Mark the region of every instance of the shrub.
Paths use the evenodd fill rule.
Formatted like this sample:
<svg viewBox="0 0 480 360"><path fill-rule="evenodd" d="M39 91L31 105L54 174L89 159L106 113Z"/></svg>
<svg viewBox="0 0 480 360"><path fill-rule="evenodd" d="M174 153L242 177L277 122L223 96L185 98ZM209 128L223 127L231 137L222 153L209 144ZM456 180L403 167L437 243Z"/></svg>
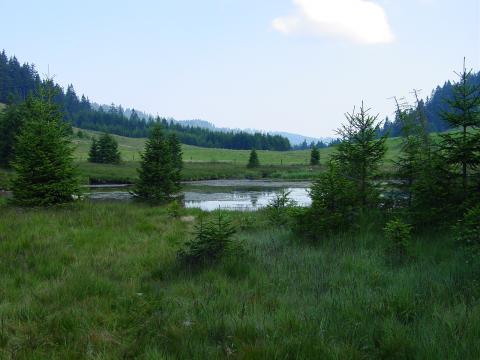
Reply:
<svg viewBox="0 0 480 360"><path fill-rule="evenodd" d="M182 208L179 202L180 201L174 200L176 201L172 201L167 207L167 212L170 217L176 219L180 217L182 212Z"/></svg>
<svg viewBox="0 0 480 360"><path fill-rule="evenodd" d="M461 292L474 298L478 298L478 292L480 288L479 284L480 274L480 205L477 205L466 212L461 220L454 227L454 231L456 235L456 242L461 246L463 261L456 272L455 276Z"/></svg>
<svg viewBox="0 0 480 360"><path fill-rule="evenodd" d="M310 156L310 165L315 166L319 165L320 163L320 153L317 147L314 145L312 148Z"/></svg>
<svg viewBox="0 0 480 360"><path fill-rule="evenodd" d="M310 208L306 209L298 209L294 211L294 231L302 235L312 239L317 239L321 236L330 234L347 229L354 223L356 216L354 205L358 202L353 182L342 175L337 164L331 162L328 167L328 170L319 177L313 184L310 193L312 204Z"/></svg>
<svg viewBox="0 0 480 360"><path fill-rule="evenodd" d="M247 168L256 168L260 166L258 155L255 149L252 149L250 154L249 159L247 166Z"/></svg>
<svg viewBox="0 0 480 360"><path fill-rule="evenodd" d="M270 201L266 208L267 216L270 222L274 225L286 225L290 221L291 215L291 210L296 207L296 202L289 198L290 192L283 189Z"/></svg>
<svg viewBox="0 0 480 360"><path fill-rule="evenodd" d="M480 270L480 205L477 206L467 211L464 216L463 219L458 222L454 229L457 235L456 239L465 252L467 262L471 265L477 267L477 270Z"/></svg>
<svg viewBox="0 0 480 360"><path fill-rule="evenodd" d="M480 248L480 205L478 205L466 212L462 220L459 221L456 227L457 236L457 240L462 246L469 247Z"/></svg>
<svg viewBox="0 0 480 360"><path fill-rule="evenodd" d="M412 227L408 224L399 219L395 219L388 222L384 228L385 236L387 241L387 245L385 253L388 260L395 263L402 263L410 257L411 237L411 231Z"/></svg>
<svg viewBox="0 0 480 360"><path fill-rule="evenodd" d="M221 259L227 253L235 247L231 239L237 231L230 221L220 210L216 219L212 221L206 222L201 218L199 224L195 228L195 237L186 243L183 249L178 252L177 256L181 262L190 265L198 265L215 262Z"/></svg>

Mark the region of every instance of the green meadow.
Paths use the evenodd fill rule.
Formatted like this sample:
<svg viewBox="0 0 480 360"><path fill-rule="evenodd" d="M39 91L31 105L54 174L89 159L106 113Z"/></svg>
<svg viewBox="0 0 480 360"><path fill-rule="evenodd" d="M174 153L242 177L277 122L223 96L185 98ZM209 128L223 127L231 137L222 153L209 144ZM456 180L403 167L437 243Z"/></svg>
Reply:
<svg viewBox="0 0 480 360"><path fill-rule="evenodd" d="M187 269L176 261L176 252L191 235L192 223L170 216L167 208L133 204L94 204L86 202L56 208L27 210L8 207L0 208L0 297L0 358L11 359L205 359L228 358L253 359L476 359L480 353L480 307L477 300L480 293L471 284L476 281L468 271L448 232L435 232L414 236L414 258L404 265L390 265L385 260L382 232L375 222L359 231L341 234L317 244L300 242L286 230L269 226L263 213L229 213L240 231L234 239L244 247L242 252L212 267ZM201 216L199 211L185 210L183 215Z"/></svg>
<svg viewBox="0 0 480 360"><path fill-rule="evenodd" d="M256 169L246 169L250 150L237 150L205 148L183 145L184 170L182 175L184 180L225 179L242 178L258 179L262 178L296 180L314 179L321 172L321 167L313 167L309 166L310 156L310 151L257 151L261 166ZM136 170L139 165L140 154L143 150L145 139L137 139L113 135L118 143L123 162L119 165L92 164L88 162L88 153L91 142L91 137L98 136L98 132L82 130L86 137L82 138L75 137L74 142L76 148L75 157L84 183L93 182L91 183L134 182L137 175ZM389 150L386 155L383 167L385 173L391 171L394 159L398 156L400 139L394 138L388 140ZM327 163L334 148L320 149L320 161L323 166Z"/></svg>

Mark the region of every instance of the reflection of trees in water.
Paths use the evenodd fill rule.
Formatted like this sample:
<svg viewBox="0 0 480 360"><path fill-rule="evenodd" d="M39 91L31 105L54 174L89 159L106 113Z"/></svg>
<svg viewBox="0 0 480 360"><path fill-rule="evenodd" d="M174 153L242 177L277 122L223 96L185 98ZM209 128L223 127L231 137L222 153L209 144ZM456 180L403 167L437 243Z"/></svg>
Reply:
<svg viewBox="0 0 480 360"><path fill-rule="evenodd" d="M259 197L257 193L252 193L251 196L250 200L251 202L252 207L256 207L257 205L258 199Z"/></svg>
<svg viewBox="0 0 480 360"><path fill-rule="evenodd" d="M252 208L257 208L259 201L266 204L266 200L268 200L275 196L278 191L277 189L273 190L263 191L236 192L233 195L233 201L237 200L238 201L249 201Z"/></svg>

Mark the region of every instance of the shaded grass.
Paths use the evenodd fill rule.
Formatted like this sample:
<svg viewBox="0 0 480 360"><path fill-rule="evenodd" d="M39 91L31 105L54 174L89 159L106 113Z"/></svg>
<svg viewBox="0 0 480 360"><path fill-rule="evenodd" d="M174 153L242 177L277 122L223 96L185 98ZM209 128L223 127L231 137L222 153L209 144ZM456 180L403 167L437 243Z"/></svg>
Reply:
<svg viewBox="0 0 480 360"><path fill-rule="evenodd" d="M286 231L268 226L263 213L229 213L241 228L238 239L244 243L246 254L226 259L217 266L192 272L179 267L175 258L176 252L189 235L192 224L168 217L166 209L135 204L92 204L87 202L46 210L25 210L0 206L0 358L47 358L51 359L80 358L173 358L196 359L233 357L237 358L362 359L371 358L476 359L480 353L480 310L478 289L472 288L462 262L448 233L417 236L414 240L416 257L404 266L389 267L383 257L384 239L379 230L381 224L371 223L356 233L339 235L316 245L301 242ZM188 214L199 217L200 211L188 210Z"/></svg>
<svg viewBox="0 0 480 360"><path fill-rule="evenodd" d="M13 176L13 172L11 171L5 170L0 168L0 191L3 190L7 190L10 186L10 181L12 180Z"/></svg>

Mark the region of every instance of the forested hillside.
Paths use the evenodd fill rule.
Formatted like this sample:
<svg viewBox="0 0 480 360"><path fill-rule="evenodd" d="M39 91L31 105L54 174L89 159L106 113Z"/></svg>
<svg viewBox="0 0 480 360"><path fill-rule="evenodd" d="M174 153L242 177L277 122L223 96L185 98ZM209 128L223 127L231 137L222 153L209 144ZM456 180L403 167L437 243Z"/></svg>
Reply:
<svg viewBox="0 0 480 360"><path fill-rule="evenodd" d="M248 149L254 148L262 150L273 150L282 151L289 150L291 147L288 139L278 135L271 135L260 133L251 134L246 132L219 132L194 126L183 126L173 121L164 119L143 119L134 111L129 112L128 118L121 106L112 106L107 109L93 105L85 95L78 97L72 85L68 86L65 92L59 85L54 83L56 94L55 101L59 104L64 114L65 120L70 122L77 127L131 137L147 137L150 128L154 122L161 121L167 133L175 133L181 142L185 144L211 148ZM0 54L0 103L14 104L24 100L28 95L36 90L42 81L34 66L27 63L21 65L15 56L8 58L4 50Z"/></svg>
<svg viewBox="0 0 480 360"><path fill-rule="evenodd" d="M415 107L420 108L428 121L428 132L442 132L450 129L450 125L442 118L442 114L448 110L448 105L447 100L453 98L453 85L451 81L446 81L443 86L437 86L425 100L419 99L418 104L410 106L407 104L401 104L404 106L411 107L410 111ZM393 121L392 121L387 118L383 126L382 134L390 133L388 134L393 137L400 136L402 125L400 120L397 115ZM472 73L472 74L468 81L473 85L480 86L480 72Z"/></svg>

